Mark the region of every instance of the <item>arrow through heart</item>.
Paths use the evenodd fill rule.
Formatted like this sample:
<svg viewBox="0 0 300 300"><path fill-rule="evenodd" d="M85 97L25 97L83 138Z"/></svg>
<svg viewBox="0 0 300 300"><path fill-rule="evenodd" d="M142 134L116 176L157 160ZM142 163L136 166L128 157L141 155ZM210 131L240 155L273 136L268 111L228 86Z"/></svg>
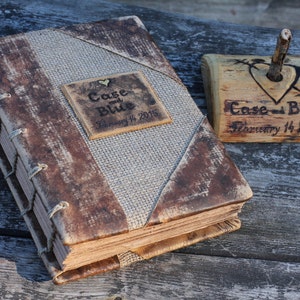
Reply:
<svg viewBox="0 0 300 300"><path fill-rule="evenodd" d="M265 63L255 63L250 66L249 70L252 77L256 82L261 89L273 100L276 105L280 103L280 102L284 97L291 89L295 83L296 77L297 76L295 68L292 66L283 66L281 73L284 79L278 82L274 82L268 79L266 75L269 69L269 64Z"/></svg>

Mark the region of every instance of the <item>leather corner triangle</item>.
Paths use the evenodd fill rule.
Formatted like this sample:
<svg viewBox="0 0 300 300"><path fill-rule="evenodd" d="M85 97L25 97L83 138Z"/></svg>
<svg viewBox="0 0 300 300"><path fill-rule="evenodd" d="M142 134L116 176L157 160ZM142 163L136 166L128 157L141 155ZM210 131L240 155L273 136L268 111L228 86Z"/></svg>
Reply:
<svg viewBox="0 0 300 300"><path fill-rule="evenodd" d="M135 16L127 16L129 17L124 17L84 24L73 25L60 28L57 30L71 36L85 41L129 59L160 72L172 78L177 81L181 82L178 76L164 55L158 47L149 33L139 18Z"/></svg>
<svg viewBox="0 0 300 300"><path fill-rule="evenodd" d="M247 200L252 197L252 192L246 181L237 168L228 156L223 146L215 136L207 120L207 118L198 129L180 162L164 188L152 213L146 226L149 226L167 222L184 217L229 204L241 202Z"/></svg>

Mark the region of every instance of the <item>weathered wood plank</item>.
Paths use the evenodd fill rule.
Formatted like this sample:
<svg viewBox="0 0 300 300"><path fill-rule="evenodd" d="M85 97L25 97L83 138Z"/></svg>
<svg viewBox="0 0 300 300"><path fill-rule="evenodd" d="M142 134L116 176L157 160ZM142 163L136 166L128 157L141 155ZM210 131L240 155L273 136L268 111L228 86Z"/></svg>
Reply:
<svg viewBox="0 0 300 300"><path fill-rule="evenodd" d="M299 292L300 276L300 264L247 259L227 258L178 254L166 254L149 261L141 262L117 271L85 279L62 286L54 286L40 260L36 254L34 245L30 240L5 237L0 237L0 299L15 299L19 296L23 299L117 299L117 297L128 299L211 299L212 293L214 299L295 299Z"/></svg>
<svg viewBox="0 0 300 300"><path fill-rule="evenodd" d="M25 236L29 237L29 232L22 217L21 216L18 208L12 195L9 190L8 186L5 181L2 172L0 172L0 235L12 235Z"/></svg>
<svg viewBox="0 0 300 300"><path fill-rule="evenodd" d="M271 0L259 1L239 0L211 1L196 0L187 2L181 0L177 1L171 0L160 1L156 0L110 0L110 1L158 9L164 11L180 13L198 17L226 22L242 24L249 24L280 29L287 26L293 29L300 29L298 19L298 10L300 7L300 2L289 0Z"/></svg>

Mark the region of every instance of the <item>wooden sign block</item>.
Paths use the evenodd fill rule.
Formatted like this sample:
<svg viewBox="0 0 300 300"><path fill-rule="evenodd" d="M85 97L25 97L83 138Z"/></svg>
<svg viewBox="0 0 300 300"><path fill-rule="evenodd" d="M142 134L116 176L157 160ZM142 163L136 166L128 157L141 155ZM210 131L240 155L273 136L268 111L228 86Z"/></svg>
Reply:
<svg viewBox="0 0 300 300"><path fill-rule="evenodd" d="M279 76L275 81L270 79L269 73L272 60L271 57L253 56L238 56L208 54L203 56L202 61L202 72L206 97L208 104L208 110L209 118L219 138L225 142L300 142L300 84L299 80L300 72L300 57L290 56L286 58L283 65L279 67Z"/></svg>

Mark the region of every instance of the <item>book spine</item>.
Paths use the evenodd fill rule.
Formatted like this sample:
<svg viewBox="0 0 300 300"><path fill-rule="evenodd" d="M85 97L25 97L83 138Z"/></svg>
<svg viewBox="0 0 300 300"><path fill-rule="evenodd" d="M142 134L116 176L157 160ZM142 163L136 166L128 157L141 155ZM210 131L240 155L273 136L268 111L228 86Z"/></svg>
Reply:
<svg viewBox="0 0 300 300"><path fill-rule="evenodd" d="M19 182L16 175L17 161L21 162L16 148L10 137L16 138L17 134L9 135L0 118L0 168L4 175L7 183L12 193L17 205L21 212L21 214L29 230L40 255L45 265L52 277L56 276L61 270L53 251L43 251L47 248L49 241L45 235L37 218L33 212L32 208L34 204L35 196L30 199L25 195L24 191Z"/></svg>
<svg viewBox="0 0 300 300"><path fill-rule="evenodd" d="M2 161L2 170L7 181L10 180L11 184L17 192L16 200L19 199L17 202L22 216L32 212L34 208L36 199L41 199L32 181L33 177L47 168L47 165L43 164L39 164L28 172L27 172L20 156L15 145L15 142L24 131L24 129L18 129L9 133L1 121L0 132L0 142L2 149L2 153L1 157ZM55 231L50 219L56 211L53 210L47 219L36 218L45 235L47 242L45 246L41 246L41 242L37 245L39 253L52 251L53 235L54 237ZM55 206L54 209L58 210ZM4 161L6 157L6 163ZM16 183L16 182L18 183L18 188Z"/></svg>

